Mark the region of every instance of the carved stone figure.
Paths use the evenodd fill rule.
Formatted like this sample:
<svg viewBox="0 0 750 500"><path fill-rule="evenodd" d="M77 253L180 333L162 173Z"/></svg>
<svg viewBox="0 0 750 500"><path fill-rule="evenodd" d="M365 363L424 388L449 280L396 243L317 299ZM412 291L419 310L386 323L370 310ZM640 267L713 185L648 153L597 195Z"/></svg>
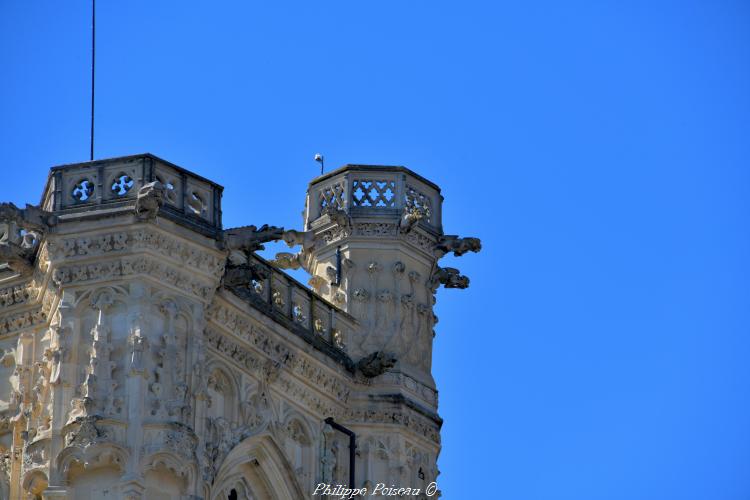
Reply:
<svg viewBox="0 0 750 500"><path fill-rule="evenodd" d="M437 266L430 280L433 293L441 283L446 288L455 288L464 289L469 286L469 278L460 274L459 269L448 267L442 268Z"/></svg>
<svg viewBox="0 0 750 500"><path fill-rule="evenodd" d="M250 286L255 281L264 281L269 275L269 271L257 263L248 263L237 265L226 265L225 272L223 279L223 284L230 287L237 286Z"/></svg>
<svg viewBox="0 0 750 500"><path fill-rule="evenodd" d="M400 233L405 234L410 233L414 226L421 220L427 217L429 213L422 207L410 206L405 206L400 220L399 221L399 229Z"/></svg>
<svg viewBox="0 0 750 500"><path fill-rule="evenodd" d="M370 378L376 377L382 374L390 368L394 366L397 361L396 357L393 354L380 351L376 351L358 361L357 366L364 376Z"/></svg>
<svg viewBox="0 0 750 500"><path fill-rule="evenodd" d="M303 247L303 251L312 246L315 241L314 233L310 231L304 232L293 230L286 230L283 234L283 240L290 248L298 245Z"/></svg>
<svg viewBox="0 0 750 500"><path fill-rule="evenodd" d="M472 237L460 238L457 236L449 235L441 237L439 241L434 248L435 255L438 260L447 254L453 252L456 257L461 256L468 252L478 252L482 249L480 239Z"/></svg>
<svg viewBox="0 0 750 500"><path fill-rule="evenodd" d="M56 225L58 220L57 216L49 212L44 211L38 206L27 204L25 209L21 209L9 202L2 202L0 205L0 222L10 223L14 223L19 227L28 231L34 231L42 233L50 226Z"/></svg>
<svg viewBox="0 0 750 500"><path fill-rule="evenodd" d="M346 232L351 231L351 218L348 213L344 210L335 206L331 205L322 210L321 215L326 215L338 226Z"/></svg>
<svg viewBox="0 0 750 500"><path fill-rule="evenodd" d="M294 254L287 252L281 252L276 254L275 260L272 263L281 269L290 269L294 270L302 268L301 256L302 258L302 252Z"/></svg>
<svg viewBox="0 0 750 500"><path fill-rule="evenodd" d="M284 229L276 226L270 226L266 224L258 228L253 225L245 226L229 229L224 231L224 244L227 249L232 250L239 250L246 253L256 252L264 249L263 243L280 240L284 233Z"/></svg>
<svg viewBox="0 0 750 500"><path fill-rule="evenodd" d="M163 184L158 181L154 181L143 186L138 190L135 207L135 213L137 218L143 221L154 220L165 201L165 189Z"/></svg>

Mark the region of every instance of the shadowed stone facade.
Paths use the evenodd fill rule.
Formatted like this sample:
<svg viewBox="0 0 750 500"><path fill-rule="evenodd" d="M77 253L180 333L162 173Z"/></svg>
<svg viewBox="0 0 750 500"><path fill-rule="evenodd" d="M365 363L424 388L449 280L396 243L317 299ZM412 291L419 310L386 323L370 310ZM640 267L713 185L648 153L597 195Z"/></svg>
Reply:
<svg viewBox="0 0 750 500"><path fill-rule="evenodd" d="M469 282L458 270L437 265L443 255L480 251L480 240L443 234L440 189L433 183L402 167L349 165L311 181L307 194L302 229L267 227L222 228L221 186L150 154L53 167L39 206L0 204L0 499L310 499L317 483L350 484L349 430L355 434L354 485L371 489L378 483L423 489L437 478L441 420L437 413L437 392L431 372L435 293L438 287L465 288ZM254 253L266 242L283 240L295 251L280 253L270 263ZM307 288L282 270L303 268L311 275Z"/></svg>

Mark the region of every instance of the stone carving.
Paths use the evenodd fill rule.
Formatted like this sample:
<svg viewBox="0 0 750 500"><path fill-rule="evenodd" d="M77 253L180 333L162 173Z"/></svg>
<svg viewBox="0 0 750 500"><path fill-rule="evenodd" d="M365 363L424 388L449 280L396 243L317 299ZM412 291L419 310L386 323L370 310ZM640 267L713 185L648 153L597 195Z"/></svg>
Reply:
<svg viewBox="0 0 750 500"><path fill-rule="evenodd" d="M301 259L303 256L302 252L294 254L287 252L281 252L276 254L275 259L272 263L281 269L290 269L294 270L299 269L303 266Z"/></svg>
<svg viewBox="0 0 750 500"><path fill-rule="evenodd" d="M380 351L376 351L358 361L357 366L364 376L370 378L376 377L384 373L385 371L394 366L397 360L393 354Z"/></svg>
<svg viewBox="0 0 750 500"><path fill-rule="evenodd" d="M311 231L302 232L295 230L288 230L283 232L283 241L291 248L295 246L302 246L304 252L315 244L315 234Z"/></svg>
<svg viewBox="0 0 750 500"><path fill-rule="evenodd" d="M445 268L437 267L430 279L430 286L433 293L439 286L441 284L446 288L455 288L464 289L469 286L469 278L460 274L459 269L447 267Z"/></svg>
<svg viewBox="0 0 750 500"><path fill-rule="evenodd" d="M224 352L231 358L247 369L260 374L264 361L260 359L271 359L285 367L292 373L306 380L314 382L317 388L330 393L331 397L340 400L346 400L349 394L349 390L340 378L316 366L303 357L292 354L289 348L276 341L264 331L246 324L245 322L230 319L228 316L225 323L234 325L232 332L261 351L263 358L256 355L238 343L233 341L226 336L209 329L206 333L206 338L209 344L220 352Z"/></svg>
<svg viewBox="0 0 750 500"><path fill-rule="evenodd" d="M265 249L263 243L280 240L285 233L283 228L272 226L266 224L259 228L253 225L245 226L229 229L224 231L224 244L227 249L232 250L238 250L246 253L250 253Z"/></svg>
<svg viewBox="0 0 750 500"><path fill-rule="evenodd" d="M34 309L16 314L0 316L0 335L23 329L35 327L45 323L47 319L51 304L43 302L42 304Z"/></svg>
<svg viewBox="0 0 750 500"><path fill-rule="evenodd" d="M27 275L31 272L33 257L47 229L57 223L57 217L51 213L43 211L37 206L27 205L25 209L20 209L12 203L0 203L0 262L5 262L11 270L22 275Z"/></svg>
<svg viewBox="0 0 750 500"><path fill-rule="evenodd" d="M429 218L429 212L422 207L412 206L404 206L404 208L399 224L399 232L402 234L410 233L415 225L421 220Z"/></svg>
<svg viewBox="0 0 750 500"><path fill-rule="evenodd" d="M118 260L56 268L53 277L53 281L58 287L67 284L74 284L97 280L106 280L136 275L148 275L162 282L176 287L205 301L209 300L215 291L215 287L210 285L210 281L193 279L194 274L180 272L158 260L146 256L142 257L131 257Z"/></svg>
<svg viewBox="0 0 750 500"><path fill-rule="evenodd" d="M337 348L341 350L345 350L346 346L344 342L344 338L342 332L338 329L332 329L331 333L331 337L333 345Z"/></svg>
<svg viewBox="0 0 750 500"><path fill-rule="evenodd" d="M142 221L155 220L160 209L163 205L165 201L165 189L163 184L158 181L153 181L141 187L138 191L134 210L137 219Z"/></svg>
<svg viewBox="0 0 750 500"><path fill-rule="evenodd" d="M49 241L50 258L54 260L76 256L97 256L129 249L134 251L147 250L152 250L182 266L208 274L217 279L221 277L224 270L225 258L220 258L218 253L211 253L200 248L154 230L148 227L132 231L124 231L99 235L95 239L83 238L73 238Z"/></svg>
<svg viewBox="0 0 750 500"><path fill-rule="evenodd" d="M28 231L34 231L42 233L49 227L57 224L58 220L57 216L49 212L42 210L39 206L29 205L27 204L25 209L21 209L9 202L0 203L0 222L9 223L14 223L19 227Z"/></svg>
<svg viewBox="0 0 750 500"><path fill-rule="evenodd" d="M237 286L243 286L248 287L253 285L258 282L262 282L270 276L269 270L256 263L250 262L238 265L227 265L225 273L223 277L223 284L230 287Z"/></svg>
<svg viewBox="0 0 750 500"><path fill-rule="evenodd" d="M445 255L452 252L456 257L461 256L468 252L478 252L482 249L480 239L472 237L460 238L457 236L447 235L441 237L434 248L434 253L436 258L439 259Z"/></svg>
<svg viewBox="0 0 750 500"><path fill-rule="evenodd" d="M36 287L34 282L30 280L30 282L23 284L0 289L0 308L7 308L12 306L21 305L34 301L38 296L42 289Z"/></svg>
<svg viewBox="0 0 750 500"><path fill-rule="evenodd" d="M187 461L191 461L195 460L198 441L194 431L190 427L178 422L170 422L159 427L146 430L144 437L144 447L141 452L142 457L150 454L163 452L165 449L173 452Z"/></svg>
<svg viewBox="0 0 750 500"><path fill-rule="evenodd" d="M102 418L98 416L89 416L85 417L78 417L71 423L75 425L65 435L65 445L68 446L86 447L96 443L109 437L107 433L102 431L96 423Z"/></svg>
<svg viewBox="0 0 750 500"><path fill-rule="evenodd" d="M339 207L331 205L326 207L322 210L321 215L327 215L333 223L337 225L345 233L350 232L351 228L351 219L348 213L343 209Z"/></svg>
<svg viewBox="0 0 750 500"><path fill-rule="evenodd" d="M328 283L324 278L316 275L311 277L308 281L308 283L314 291L315 290L319 295L321 292L321 288Z"/></svg>

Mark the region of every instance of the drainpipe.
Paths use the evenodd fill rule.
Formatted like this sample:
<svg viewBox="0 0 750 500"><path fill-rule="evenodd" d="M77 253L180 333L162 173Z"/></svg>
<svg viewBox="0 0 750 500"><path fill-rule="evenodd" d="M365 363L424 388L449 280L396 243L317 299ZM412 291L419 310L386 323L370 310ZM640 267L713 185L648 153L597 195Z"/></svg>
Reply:
<svg viewBox="0 0 750 500"><path fill-rule="evenodd" d="M355 433L349 429L335 422L332 417L325 418L325 423L329 425L336 430L341 432L349 436L349 488L355 489L355 461L356 439Z"/></svg>
<svg viewBox="0 0 750 500"><path fill-rule="evenodd" d="M335 256L336 260L336 269L335 282L332 283L332 286L338 287L341 283L341 278L342 270L341 268L342 264L341 253L341 249L339 245L336 250Z"/></svg>

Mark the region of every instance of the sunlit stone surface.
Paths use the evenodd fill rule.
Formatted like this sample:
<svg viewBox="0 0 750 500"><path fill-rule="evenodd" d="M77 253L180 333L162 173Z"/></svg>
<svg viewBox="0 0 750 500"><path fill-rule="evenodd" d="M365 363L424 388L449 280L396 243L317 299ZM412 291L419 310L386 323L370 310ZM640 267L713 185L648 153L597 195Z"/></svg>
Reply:
<svg viewBox="0 0 750 500"><path fill-rule="evenodd" d="M349 485L349 436L325 422L326 418L351 430L356 435L355 486L373 488L377 483L423 489L436 479L441 421L437 414L437 393L431 373L434 292L440 286L465 289L469 281L456 269L438 267L441 256L480 250L480 240L444 235L441 220L442 197L437 186L405 168L349 165L312 181L307 192L304 226L296 230L262 225L223 229L221 221L221 186L149 154L52 168L40 206L0 204L0 499L309 499L318 483ZM284 240L293 248L268 263L254 253L265 241ZM309 287L296 282L281 269L302 268L310 273Z"/></svg>

